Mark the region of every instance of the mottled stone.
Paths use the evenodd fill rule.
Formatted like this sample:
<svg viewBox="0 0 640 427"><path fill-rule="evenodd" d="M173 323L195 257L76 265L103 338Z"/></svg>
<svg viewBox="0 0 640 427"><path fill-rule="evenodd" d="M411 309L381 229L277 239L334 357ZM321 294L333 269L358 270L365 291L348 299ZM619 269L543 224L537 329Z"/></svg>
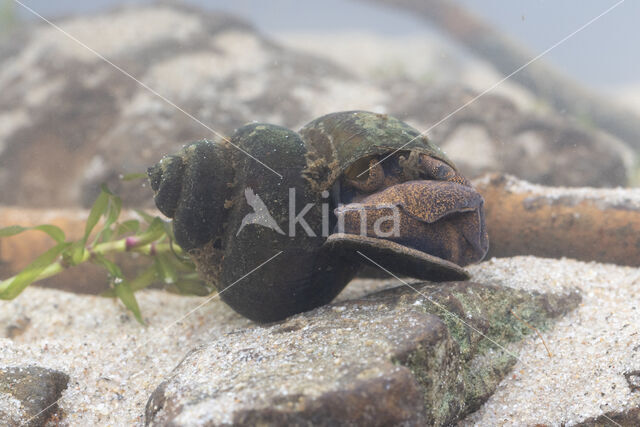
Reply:
<svg viewBox="0 0 640 427"><path fill-rule="evenodd" d="M613 425L621 427L636 427L640 425L640 407L635 407L626 411L618 412L609 412L597 417L588 419L575 425L577 427L608 427Z"/></svg>
<svg viewBox="0 0 640 427"><path fill-rule="evenodd" d="M632 391L640 391L640 370L633 370L635 371L630 371L625 373L624 375L629 387Z"/></svg>
<svg viewBox="0 0 640 427"><path fill-rule="evenodd" d="M357 108L392 114L421 130L429 128L434 142L443 146L468 178L490 169L514 173L533 182L548 184L605 186L625 184L625 168L613 142L582 125L549 115L520 111L507 97L491 94L482 97L446 120L441 120L477 95L464 88L470 83L463 80L452 86L431 85L414 76L376 76L375 70L364 70L337 64L331 60L331 52L316 57L275 43L245 22L219 12L209 12L182 5L162 5L127 7L89 16L58 19L55 23L184 111L180 111L47 24L37 22L0 41L0 199L3 203L36 206L90 205L99 191L99 183L106 181L133 206L150 202L147 190L136 183L121 183L118 175L142 171L168 153L193 140L217 137L211 130L225 136L249 121L268 122L294 129L322 114ZM437 74L457 75L450 65L432 70ZM433 59L440 65L442 58L438 56Z"/></svg>
<svg viewBox="0 0 640 427"><path fill-rule="evenodd" d="M300 102L291 89L295 85L317 95L325 90L323 80L331 76L346 83L355 81L350 73L326 60L286 50L266 38L249 24L223 13L212 13L182 5L155 5L135 8L126 7L95 15L59 20L55 23L183 110L179 110L48 25L41 23L25 30L21 49L0 54L0 199L6 204L45 206L89 205L98 193L100 183L106 181L133 206L151 202L147 188L141 188L139 181L128 185L119 181L119 175L143 171L166 153L175 151L188 141L217 137L209 128L224 136L249 121L258 120L295 127L318 115ZM183 112L196 117L201 124Z"/></svg>
<svg viewBox="0 0 640 427"><path fill-rule="evenodd" d="M240 330L190 352L167 379L159 385L150 398L146 410L146 421L148 425L410 425L443 425L452 423L479 407L491 394L516 361L517 346L511 344L532 331L511 314L512 309L529 323L541 329L551 327L552 319L576 307L580 300L578 293L544 294L466 282L450 282L442 284L421 283L399 287L373 294L367 297L326 306L269 326Z"/></svg>
<svg viewBox="0 0 640 427"><path fill-rule="evenodd" d="M478 92L459 86L436 87L426 93L416 92L399 100L394 115L415 117L416 110L423 113L419 121L429 128L429 135L449 156L458 166L464 175L471 178L490 172L501 171L538 184L561 186L615 187L626 184L629 164L625 164L625 157L632 159L633 153L620 141L572 118L551 113L545 114L521 111L513 100L492 93L480 96Z"/></svg>
<svg viewBox="0 0 640 427"><path fill-rule="evenodd" d="M67 374L55 370L34 366L26 366L24 367L12 367L0 368L0 420L7 420L9 426L42 426L58 411L57 402L67 385L69 378Z"/></svg>

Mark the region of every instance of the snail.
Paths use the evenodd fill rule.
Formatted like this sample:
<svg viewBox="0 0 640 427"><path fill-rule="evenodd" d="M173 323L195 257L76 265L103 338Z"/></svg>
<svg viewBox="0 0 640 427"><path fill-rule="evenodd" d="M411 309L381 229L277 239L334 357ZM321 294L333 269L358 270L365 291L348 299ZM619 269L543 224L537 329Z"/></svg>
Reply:
<svg viewBox="0 0 640 427"><path fill-rule="evenodd" d="M329 114L312 121L297 132L272 124L250 123L236 130L228 142L204 140L192 143L147 170L156 205L163 214L172 219L175 239L194 261L200 274L218 289L221 299L239 313L257 322L272 322L329 303L370 259L395 274L433 281L467 280L468 275L462 266L481 260L488 250L488 238L484 220L483 200L440 149L412 127L390 116L363 111L348 111ZM254 274L241 280L247 273L269 258Z"/></svg>

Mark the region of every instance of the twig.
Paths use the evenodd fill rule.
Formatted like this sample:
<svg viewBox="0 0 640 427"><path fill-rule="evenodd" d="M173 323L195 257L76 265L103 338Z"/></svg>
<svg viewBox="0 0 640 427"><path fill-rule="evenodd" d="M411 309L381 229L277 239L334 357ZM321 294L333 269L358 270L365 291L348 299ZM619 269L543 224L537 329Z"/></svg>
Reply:
<svg viewBox="0 0 640 427"><path fill-rule="evenodd" d="M582 188L578 189L537 186L508 175L493 174L473 181L474 185L485 201L486 224L490 238L490 248L486 258L530 255L547 258L559 258L566 257L579 260L633 266L640 266L640 246L637 241L640 234L640 196L636 190Z"/></svg>

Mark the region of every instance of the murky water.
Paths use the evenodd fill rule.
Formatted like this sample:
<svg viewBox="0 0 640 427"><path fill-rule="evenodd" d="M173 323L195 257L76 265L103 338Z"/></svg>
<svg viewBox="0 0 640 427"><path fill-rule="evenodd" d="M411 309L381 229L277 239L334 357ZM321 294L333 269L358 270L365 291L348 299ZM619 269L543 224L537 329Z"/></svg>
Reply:
<svg viewBox="0 0 640 427"><path fill-rule="evenodd" d="M31 281L80 294L106 292L143 321L133 293L150 285L183 294L207 295L262 269L247 287L237 286L221 299L252 320L276 320L329 303L355 275L409 276L434 281L467 279L464 265L493 257L529 256L618 264L629 269L545 260L545 287L580 287L590 308L575 315L593 328L617 336L605 317L589 318L589 310L627 312L618 306L635 295L631 284L640 261L640 173L637 154L640 147L640 51L629 47L640 35L638 2L569 1L555 2L331 0L321 2L271 1L97 2L0 1L0 299L15 298ZM521 277L518 287L537 290L535 270L513 275L511 264L492 261L470 268L484 278ZM581 407L598 416L591 402L581 401L571 414L552 406L549 423L578 419ZM125 407L117 420L141 420L140 408ZM605 277L609 273L626 281L623 295ZM609 405L628 403L626 391L619 388ZM573 339L571 325L564 324L558 342ZM583 289L576 272L590 270L591 280ZM538 258L514 258L519 272ZM561 365L558 371L570 376L574 362ZM613 382L624 385L618 372L607 370ZM91 419L109 416L84 407ZM487 407L481 420L490 420L495 407ZM144 390L135 400L139 406L151 390ZM626 351L616 339L616 357ZM629 328L623 335L628 340L638 332ZM629 366L638 360L619 356ZM29 328L21 314L19 328ZM619 315L614 325L629 323ZM596 291L608 296L599 302Z"/></svg>

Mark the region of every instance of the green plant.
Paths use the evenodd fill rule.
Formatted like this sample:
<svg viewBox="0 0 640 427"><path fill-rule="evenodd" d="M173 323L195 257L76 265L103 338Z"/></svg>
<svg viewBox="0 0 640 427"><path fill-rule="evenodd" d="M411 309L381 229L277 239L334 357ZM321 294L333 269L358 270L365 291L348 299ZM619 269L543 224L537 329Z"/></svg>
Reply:
<svg viewBox="0 0 640 427"><path fill-rule="evenodd" d="M142 211L136 211L142 220L131 219L119 222L122 204L122 200L103 185L100 194L94 203L87 219L83 237L77 241L66 241L65 233L59 227L48 224L28 228L17 225L0 228L0 238L13 236L28 230L37 230L46 233L56 242L55 246L38 257L23 270L13 277L0 281L0 299L8 300L17 297L26 287L35 282L58 274L65 270L87 262L99 265L107 270L110 280L110 288L102 296L117 297L131 311L140 323L144 323L134 293L154 283L161 283L170 288L183 294L205 295L211 293L211 288L198 278L194 264L184 256L182 249L174 243L171 223L150 215ZM120 267L110 259L110 255L127 252L141 254L152 258L152 264L132 279L126 278Z"/></svg>

